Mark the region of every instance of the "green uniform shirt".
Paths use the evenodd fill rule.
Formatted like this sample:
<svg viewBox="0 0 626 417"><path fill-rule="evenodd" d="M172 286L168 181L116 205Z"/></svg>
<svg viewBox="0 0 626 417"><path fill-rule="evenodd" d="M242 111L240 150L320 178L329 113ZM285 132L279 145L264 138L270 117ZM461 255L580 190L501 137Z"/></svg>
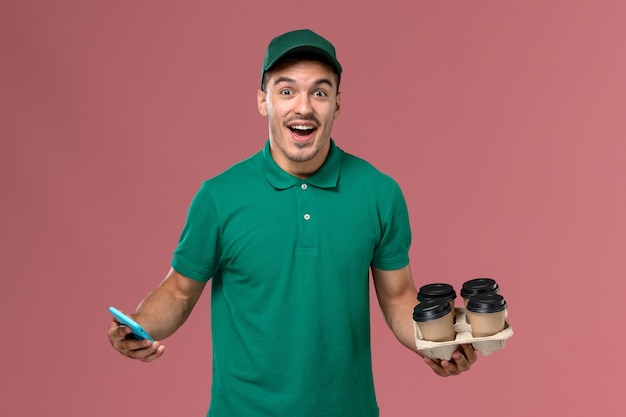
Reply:
<svg viewBox="0 0 626 417"><path fill-rule="evenodd" d="M195 280L206 281L212 277L211 306L213 353L213 386L209 417L254 417L277 416L317 417L378 416L371 365L369 306L369 266L391 271L407 266L411 234L405 201L397 183L366 162L342 151L332 141L329 155L322 168L304 181L282 171L271 158L268 140L263 150L202 184L190 207L188 217L171 265L180 273Z"/></svg>

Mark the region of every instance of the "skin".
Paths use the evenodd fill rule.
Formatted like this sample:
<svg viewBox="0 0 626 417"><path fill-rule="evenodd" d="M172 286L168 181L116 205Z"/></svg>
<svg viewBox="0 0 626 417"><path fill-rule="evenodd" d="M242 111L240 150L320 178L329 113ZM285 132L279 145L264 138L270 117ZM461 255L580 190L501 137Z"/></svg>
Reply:
<svg viewBox="0 0 626 417"><path fill-rule="evenodd" d="M135 313L131 315L153 338L155 342L151 343L145 340L142 341L124 338L131 330L125 326L120 326L118 322L113 320L110 325L108 333L109 339L113 348L125 356L146 362L150 362L159 358L163 355L165 348L160 341L170 336L185 322L203 291L205 284L184 276L171 268L166 277L160 285L147 295L138 307Z"/></svg>
<svg viewBox="0 0 626 417"><path fill-rule="evenodd" d="M284 63L266 74L265 88L257 92L258 111L268 119L270 145L272 157L283 170L298 178L306 178L315 172L324 163L330 148L330 135L334 121L340 112L340 94L338 90L338 77L328 65L316 61L301 60ZM128 357L147 362L154 361L163 355L165 348L160 341L170 336L185 322L203 291L205 284L191 279L171 269L163 282L144 299L132 316L156 341L152 343L124 338L131 331L114 320L110 324L108 335L113 348ZM389 271L371 268L378 300L386 322L398 340L410 350L415 351L414 333L412 321L412 312L416 302L417 292L413 281L410 267ZM467 371L476 360L476 354L470 345L461 345L450 361L424 358L424 362L438 375L445 377Z"/></svg>
<svg viewBox="0 0 626 417"><path fill-rule="evenodd" d="M389 271L372 268L372 272L377 298L387 324L397 338L405 347L419 354L415 348L414 330L412 320L413 309L416 303L417 293L409 264L404 268ZM470 344L459 345L458 351L454 352L451 360L440 360L423 357L424 362L438 375L444 377L456 375L469 370L471 366L477 359L476 353Z"/></svg>
<svg viewBox="0 0 626 417"><path fill-rule="evenodd" d="M299 178L305 178L312 174L324 163L330 148L330 135L334 120L340 113L340 94L337 90L337 77L327 65L314 61L297 61L287 65L283 65L271 72L267 78L265 90L257 90L258 111L268 119L271 154L276 163L285 171ZM309 133L305 135L295 133L291 128L301 126L310 128Z"/></svg>

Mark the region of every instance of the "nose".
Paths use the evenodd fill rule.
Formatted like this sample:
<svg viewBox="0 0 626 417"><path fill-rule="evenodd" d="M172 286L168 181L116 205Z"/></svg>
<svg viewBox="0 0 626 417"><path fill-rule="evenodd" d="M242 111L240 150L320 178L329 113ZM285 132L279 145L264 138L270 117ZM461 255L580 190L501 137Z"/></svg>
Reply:
<svg viewBox="0 0 626 417"><path fill-rule="evenodd" d="M302 94L298 96L297 101L295 105L295 109L294 109L297 114L303 115L307 115L312 113L312 105L309 94Z"/></svg>

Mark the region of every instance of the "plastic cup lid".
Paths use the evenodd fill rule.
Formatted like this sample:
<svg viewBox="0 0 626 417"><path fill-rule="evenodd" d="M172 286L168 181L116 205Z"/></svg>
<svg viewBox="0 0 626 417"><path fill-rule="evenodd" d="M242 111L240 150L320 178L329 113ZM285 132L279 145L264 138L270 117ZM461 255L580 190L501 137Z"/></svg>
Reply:
<svg viewBox="0 0 626 417"><path fill-rule="evenodd" d="M463 298L470 298L473 296L483 293L499 293L499 287L495 280L488 278L477 278L465 282L463 285L460 293Z"/></svg>
<svg viewBox="0 0 626 417"><path fill-rule="evenodd" d="M451 301L455 299L457 295L454 289L450 284L440 283L434 283L420 287L417 297L418 301L436 300L440 300Z"/></svg>
<svg viewBox="0 0 626 417"><path fill-rule="evenodd" d="M425 301L421 302L414 307L413 318L416 322L424 322L434 320L443 317L449 313L450 313L452 309L448 301Z"/></svg>
<svg viewBox="0 0 626 417"><path fill-rule="evenodd" d="M505 310L507 306L504 298L502 295L491 293L485 294L479 294L470 298L467 306L467 310L478 313L493 313Z"/></svg>

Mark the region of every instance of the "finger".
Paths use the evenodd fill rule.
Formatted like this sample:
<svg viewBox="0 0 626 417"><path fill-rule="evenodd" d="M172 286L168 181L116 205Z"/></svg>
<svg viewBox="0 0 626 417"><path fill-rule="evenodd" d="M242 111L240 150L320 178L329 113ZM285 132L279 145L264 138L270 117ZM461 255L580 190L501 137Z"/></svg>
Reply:
<svg viewBox="0 0 626 417"><path fill-rule="evenodd" d="M122 341L118 342L118 350L123 354L131 358L137 359L141 359L151 354L157 348L152 346L156 343L146 339L142 340L132 339L134 338L129 338Z"/></svg>
<svg viewBox="0 0 626 417"><path fill-rule="evenodd" d="M458 375L460 372L459 368L457 365L453 354L453 358L450 359L452 360L441 360L440 364L444 371L446 375L447 376L451 376Z"/></svg>
<svg viewBox="0 0 626 417"><path fill-rule="evenodd" d="M157 359L162 355L165 348L160 342L156 341L147 346L140 349L132 350L134 351L129 352L130 357L145 362L150 362Z"/></svg>
<svg viewBox="0 0 626 417"><path fill-rule="evenodd" d="M110 342L114 349L120 351L125 348L121 344L126 340L126 336L131 333L131 329L126 326L120 326L117 322L113 321L110 326L107 334Z"/></svg>
<svg viewBox="0 0 626 417"><path fill-rule="evenodd" d="M471 344L462 344L453 354L451 360L438 360L425 357L424 360L438 376L446 377L457 375L470 369L471 365L477 360L477 355Z"/></svg>
<svg viewBox="0 0 626 417"><path fill-rule="evenodd" d="M442 377L446 377L450 375L446 369L445 370L443 366L441 366L441 361L432 358L426 357L424 357L424 362L430 366L433 371L434 372L438 375Z"/></svg>
<svg viewBox="0 0 626 417"><path fill-rule="evenodd" d="M159 344L154 351L154 352L145 357L141 359L144 362L151 362L159 358L163 355L165 348L165 346ZM155 342L156 345L159 342Z"/></svg>
<svg viewBox="0 0 626 417"><path fill-rule="evenodd" d="M452 375L457 375L462 372L469 370L470 366L465 356L459 351L454 351L452 357L448 363L442 364L447 371Z"/></svg>
<svg viewBox="0 0 626 417"><path fill-rule="evenodd" d="M461 346L463 355L464 355L470 365L471 365L476 362L477 358L477 355L475 350L471 344L462 344Z"/></svg>
<svg viewBox="0 0 626 417"><path fill-rule="evenodd" d="M457 351L453 352L451 363L442 363L442 365L446 371L453 375L456 375L462 372L469 370L471 366L477 359L476 353L473 348L470 344L464 344L460 345Z"/></svg>
<svg viewBox="0 0 626 417"><path fill-rule="evenodd" d="M116 321L115 320L111 322L108 332L109 337L111 338L122 339L127 335L131 333L133 331L127 326L121 325Z"/></svg>

